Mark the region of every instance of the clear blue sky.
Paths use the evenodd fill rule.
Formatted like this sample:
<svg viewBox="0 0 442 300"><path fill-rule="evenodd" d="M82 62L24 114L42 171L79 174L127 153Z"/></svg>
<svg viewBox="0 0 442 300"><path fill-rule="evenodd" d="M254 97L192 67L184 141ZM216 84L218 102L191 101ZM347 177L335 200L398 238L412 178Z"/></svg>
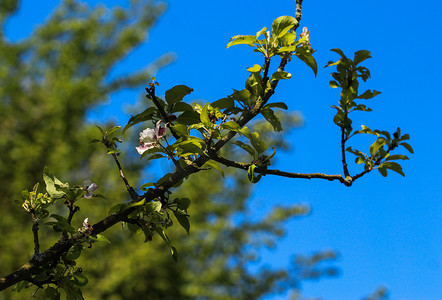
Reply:
<svg viewBox="0 0 442 300"><path fill-rule="evenodd" d="M308 253L324 249L336 249L341 255L336 265L343 271L340 277L303 284L304 296L328 299L357 299L368 294L381 284L387 286L391 292L391 299L442 299L442 165L440 157L442 145L440 117L442 109L440 89L442 82L442 24L439 17L442 6L440 1L406 1L304 0L302 24L310 29L312 46L318 51L314 54L320 68L316 80L310 69L297 61L287 68L293 75L292 79L280 85L274 100L287 101L290 110L302 111L305 121L305 125L288 136L295 148L289 153L278 153L275 168L296 172L323 172L333 174L342 173L339 154L339 129L331 123L334 111L329 106L337 102L339 92L328 87L329 70L321 68L330 60L338 57L328 50L339 46L346 54L362 49L371 50L373 58L367 62L373 76L365 87L383 92L367 104L375 110L370 113L360 113L354 121L374 128L392 131L398 126L411 135L411 143L415 150L409 161L403 163L406 178L392 172L386 179L376 172L359 180L350 189L336 182L296 180L266 176L258 185L249 206L260 213L279 203L307 203L313 208L310 216L287 223L288 233L275 250L263 252L263 262L276 266L288 265L292 253ZM270 27L273 19L281 15L294 14L294 0L255 1L188 1L170 0L168 9L149 36L149 40L116 67L115 74L141 68L163 53L172 52L177 56L176 62L160 71L157 76L162 88L166 89L177 84L185 84L195 89L191 97L213 101L229 94L232 88L241 89L247 76L246 68L263 61L246 46L237 46L226 50L225 46L231 36L238 34L253 34L264 26ZM7 27L10 36L15 39L28 35L35 24L41 23L53 7L55 1L43 1L36 4L30 0L22 0L23 8ZM91 119L110 116L123 125L129 117L119 112L120 104L130 98L133 104L141 91L128 91L113 96L107 105L91 112ZM127 0L112 0L105 3L127 5ZM85 1L94 4L100 1Z"/></svg>

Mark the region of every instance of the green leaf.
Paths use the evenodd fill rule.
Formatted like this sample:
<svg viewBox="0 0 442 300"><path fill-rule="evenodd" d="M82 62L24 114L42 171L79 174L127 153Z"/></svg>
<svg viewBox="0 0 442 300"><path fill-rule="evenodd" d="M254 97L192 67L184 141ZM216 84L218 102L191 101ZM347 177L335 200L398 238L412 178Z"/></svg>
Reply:
<svg viewBox="0 0 442 300"><path fill-rule="evenodd" d="M188 135L187 127L185 125L181 124L175 124L177 125L172 125L170 126L172 130L176 133L181 137L189 136Z"/></svg>
<svg viewBox="0 0 442 300"><path fill-rule="evenodd" d="M239 125L239 124L234 121L229 121L220 125L220 129L222 130L225 129L237 132L242 128Z"/></svg>
<svg viewBox="0 0 442 300"><path fill-rule="evenodd" d="M372 90L368 90L366 91L362 94L356 97L359 99L370 99L382 93L380 92L375 90L371 91Z"/></svg>
<svg viewBox="0 0 442 300"><path fill-rule="evenodd" d="M206 164L212 167L218 171L219 171L223 178L224 176L224 172L219 163L213 160L209 160L204 164Z"/></svg>
<svg viewBox="0 0 442 300"><path fill-rule="evenodd" d="M176 198L174 201L174 203L176 203L178 208L182 210L187 211L188 207L190 206L191 202L189 198Z"/></svg>
<svg viewBox="0 0 442 300"><path fill-rule="evenodd" d="M251 164L248 169L248 178L251 183L258 183L262 176L260 173L258 176L255 176L254 171L257 166L255 164Z"/></svg>
<svg viewBox="0 0 442 300"><path fill-rule="evenodd" d="M175 211L173 211L174 214L180 225L185 229L188 234L189 236L190 234L190 227L189 216L181 214Z"/></svg>
<svg viewBox="0 0 442 300"><path fill-rule="evenodd" d="M397 160L408 160L409 158L407 156L403 155L391 155L387 157L386 160L386 161Z"/></svg>
<svg viewBox="0 0 442 300"><path fill-rule="evenodd" d="M193 91L193 89L184 85L177 85L170 89L165 92L165 98L168 104L171 104L176 103L182 101L185 96L189 94Z"/></svg>
<svg viewBox="0 0 442 300"><path fill-rule="evenodd" d="M233 108L234 106L234 100L231 98L223 98L216 101L211 104L213 107L217 107L220 109L224 109Z"/></svg>
<svg viewBox="0 0 442 300"><path fill-rule="evenodd" d="M115 126L106 131L106 136L109 136L116 131L122 128L120 127L122 126Z"/></svg>
<svg viewBox="0 0 442 300"><path fill-rule="evenodd" d="M177 261L177 253L176 248L172 246L170 240L165 232L163 228L156 227L155 229L156 231L166 243L168 246L170 250L172 256L175 261Z"/></svg>
<svg viewBox="0 0 442 300"><path fill-rule="evenodd" d="M261 72L261 66L257 64L256 64L252 67L250 67L246 70L252 73L257 73Z"/></svg>
<svg viewBox="0 0 442 300"><path fill-rule="evenodd" d="M272 35L279 38L289 31L293 27L298 25L298 22L294 17L290 16L282 16L275 19L272 24Z"/></svg>
<svg viewBox="0 0 442 300"><path fill-rule="evenodd" d="M311 52L306 49L306 47L298 47L295 54L296 54L297 57L305 63L311 68L315 75L315 78L317 75L317 65L316 61Z"/></svg>
<svg viewBox="0 0 442 300"><path fill-rule="evenodd" d="M256 155L256 154L255 150L251 146L244 143L240 141L234 141L232 143L238 146L249 153L254 159Z"/></svg>
<svg viewBox="0 0 442 300"><path fill-rule="evenodd" d="M185 111L179 115L176 121L181 124L188 125L190 125L195 124L200 122L200 114L199 114L195 111L192 108L192 111Z"/></svg>
<svg viewBox="0 0 442 300"><path fill-rule="evenodd" d="M108 242L106 243L111 244L111 242L104 236L100 234L98 234L94 236L90 236L90 239L97 242Z"/></svg>
<svg viewBox="0 0 442 300"><path fill-rule="evenodd" d="M386 169L390 169L398 173L403 176L405 176L405 175L402 170L402 168L399 164L395 162L394 162L389 161L382 163L380 167L378 168L382 168L381 167Z"/></svg>
<svg viewBox="0 0 442 300"><path fill-rule="evenodd" d="M77 271L73 273L74 284L78 286L83 286L87 285L88 281L87 277L82 274L82 272L81 272L77 270Z"/></svg>
<svg viewBox="0 0 442 300"><path fill-rule="evenodd" d="M370 147L370 153L372 157L375 156L375 155L382 146L386 144L386 139L382 137L379 137Z"/></svg>
<svg viewBox="0 0 442 300"><path fill-rule="evenodd" d="M413 155L414 151L410 145L408 143L404 142L402 143L399 144L399 145L404 147L405 148L411 153L412 153Z"/></svg>
<svg viewBox="0 0 442 300"><path fill-rule="evenodd" d="M108 213L108 215L110 215L114 213L117 213L122 211L130 206L129 204L117 204L109 208Z"/></svg>
<svg viewBox="0 0 442 300"><path fill-rule="evenodd" d="M152 119L152 117L157 110L155 107L149 107L141 113L131 117L126 125L123 130L123 133L125 133L125 131L136 124Z"/></svg>
<svg viewBox="0 0 442 300"><path fill-rule="evenodd" d="M147 187L154 186L155 186L155 184L151 182L149 182L144 184L138 189L145 191L149 190L147 188Z"/></svg>
<svg viewBox="0 0 442 300"><path fill-rule="evenodd" d="M80 245L82 244L76 244L68 250L66 254L66 259L70 261L73 261L77 259L81 256L81 252L83 249L84 248Z"/></svg>
<svg viewBox="0 0 442 300"><path fill-rule="evenodd" d="M209 128L213 127L214 124L210 121L209 116L209 103L206 103L203 107L200 115L200 119L201 121L205 126Z"/></svg>
<svg viewBox="0 0 442 300"><path fill-rule="evenodd" d="M347 59L347 58L341 49L337 48L334 48L329 51L332 51L340 55L342 59Z"/></svg>
<svg viewBox="0 0 442 300"><path fill-rule="evenodd" d="M57 289L56 289L52 287L47 287L44 292L45 294L46 299L55 300L59 300L60 298L60 294Z"/></svg>
<svg viewBox="0 0 442 300"><path fill-rule="evenodd" d="M264 117L273 127L274 131L278 132L283 130L279 119L274 113L274 112L271 108L267 107L263 107L261 110L261 113Z"/></svg>
<svg viewBox="0 0 442 300"><path fill-rule="evenodd" d="M366 50L360 50L356 52L355 51L354 60L355 65L357 65L363 61L369 58L371 58L371 54L370 51Z"/></svg>
<svg viewBox="0 0 442 300"><path fill-rule="evenodd" d="M340 86L337 81L332 80L333 81L330 81L329 85L331 86L329 87L336 88Z"/></svg>
<svg viewBox="0 0 442 300"><path fill-rule="evenodd" d="M192 113L193 109L192 106L184 102L177 102L179 103L175 103L173 106L172 112L178 112L191 111Z"/></svg>
<svg viewBox="0 0 442 300"><path fill-rule="evenodd" d="M256 37L251 35L238 35L233 37L232 37L230 42L227 44L226 48L228 48L234 45L245 44L253 47L255 42L256 44L258 41Z"/></svg>
<svg viewBox="0 0 442 300"><path fill-rule="evenodd" d="M270 103L264 106L265 109L265 107L270 108L275 107L286 110L288 109L287 105L283 102L276 102L274 103Z"/></svg>
<svg viewBox="0 0 442 300"><path fill-rule="evenodd" d="M45 182L46 186L46 189L50 196L54 198L60 198L64 196L65 194L64 192L58 189L57 189L56 185L65 185L51 173L47 167L44 168L43 178Z"/></svg>
<svg viewBox="0 0 442 300"><path fill-rule="evenodd" d="M277 80L286 79L290 79L292 75L289 73L285 71L280 71L273 73L271 79L272 81Z"/></svg>
<svg viewBox="0 0 442 300"><path fill-rule="evenodd" d="M53 214L49 216L57 220L57 222L48 222L44 224L49 225L50 225L54 227L54 230L66 231L72 234L76 232L76 230L71 226L67 220L67 219L62 216L55 214Z"/></svg>

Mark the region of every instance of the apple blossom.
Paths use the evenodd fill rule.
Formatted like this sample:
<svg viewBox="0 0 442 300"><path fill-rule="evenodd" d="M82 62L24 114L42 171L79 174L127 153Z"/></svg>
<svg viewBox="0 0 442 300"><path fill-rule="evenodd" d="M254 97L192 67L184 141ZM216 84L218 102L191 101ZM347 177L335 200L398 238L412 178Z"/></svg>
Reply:
<svg viewBox="0 0 442 300"><path fill-rule="evenodd" d="M85 192L84 198L90 198L94 196L92 193L93 192L98 189L98 185L97 184L92 182L89 180L85 180L82 185L82 187Z"/></svg>
<svg viewBox="0 0 442 300"><path fill-rule="evenodd" d="M166 133L166 129L165 127L161 127L161 120L159 120L156 124L155 129L148 128L139 133L140 137L139 139L140 141L140 146L135 148L139 154L142 154L147 150L154 148L157 144L158 140L159 140L164 137Z"/></svg>

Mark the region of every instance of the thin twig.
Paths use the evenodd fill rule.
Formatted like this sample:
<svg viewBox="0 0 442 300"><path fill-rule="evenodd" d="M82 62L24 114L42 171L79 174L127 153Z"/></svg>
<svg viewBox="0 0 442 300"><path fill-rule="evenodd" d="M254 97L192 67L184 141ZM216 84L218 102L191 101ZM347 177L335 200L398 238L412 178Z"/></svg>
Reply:
<svg viewBox="0 0 442 300"><path fill-rule="evenodd" d="M116 163L120 173L120 176L123 180L125 184L127 190L129 194L133 201L137 201L139 197L139 196L135 191L134 189L129 183L125 176L120 163L116 154L117 153L112 153L112 157L113 157Z"/></svg>
<svg viewBox="0 0 442 300"><path fill-rule="evenodd" d="M35 216L35 212L32 210L31 209L31 214L33 222L32 231L33 231L34 243L34 255L38 255L39 253L39 239L38 235L39 227L39 223L40 219Z"/></svg>

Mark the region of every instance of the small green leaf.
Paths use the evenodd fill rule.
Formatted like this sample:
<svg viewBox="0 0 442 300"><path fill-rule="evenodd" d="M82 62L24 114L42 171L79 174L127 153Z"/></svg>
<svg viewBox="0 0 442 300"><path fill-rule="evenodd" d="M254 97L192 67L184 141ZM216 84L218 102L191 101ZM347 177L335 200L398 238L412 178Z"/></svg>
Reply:
<svg viewBox="0 0 442 300"><path fill-rule="evenodd" d="M372 57L370 51L366 50L360 50L356 52L355 51L354 60L355 65L357 65L365 60Z"/></svg>
<svg viewBox="0 0 442 300"><path fill-rule="evenodd" d="M155 107L149 107L141 113L131 117L126 125L123 130L123 133L125 133L125 131L136 124L152 119L152 117L157 110Z"/></svg>
<svg viewBox="0 0 442 300"><path fill-rule="evenodd" d="M398 144L402 146L405 148L411 153L413 154L414 152L413 148L407 143L405 142Z"/></svg>
<svg viewBox="0 0 442 300"><path fill-rule="evenodd" d="M387 157L386 160L386 161L397 160L408 160L409 158L407 156L403 155L391 155Z"/></svg>
<svg viewBox="0 0 442 300"><path fill-rule="evenodd" d="M66 259L70 261L74 261L75 260L81 256L81 252L83 249L83 248L80 244L76 244L67 251L66 255Z"/></svg>
<svg viewBox="0 0 442 300"><path fill-rule="evenodd" d="M146 183L139 187L141 188L138 189L145 191L149 190L147 188L147 187L154 186L155 186L155 184L151 182L147 182L149 183Z"/></svg>
<svg viewBox="0 0 442 300"><path fill-rule="evenodd" d="M405 175L402 170L402 168L399 164L395 162L394 162L389 161L382 163L380 167L378 168L382 168L381 167L386 169L390 169L398 173L403 176L405 176Z"/></svg>
<svg viewBox="0 0 442 300"><path fill-rule="evenodd" d="M187 211L191 203L190 199L188 198L176 198L175 200L174 198L174 203L176 203L178 208L182 210Z"/></svg>
<svg viewBox="0 0 442 300"><path fill-rule="evenodd" d="M290 79L292 75L290 73L283 71L279 71L274 73L273 72L271 79L273 81L275 80Z"/></svg>
<svg viewBox="0 0 442 300"><path fill-rule="evenodd" d="M294 17L290 16L282 16L275 19L272 24L272 35L276 37L280 37L289 31L293 27L298 25L298 22Z"/></svg>
<svg viewBox="0 0 442 300"><path fill-rule="evenodd" d="M185 96L189 94L193 91L193 89L184 85L177 85L170 89L165 92L165 98L168 104L173 104L182 101Z"/></svg>
<svg viewBox="0 0 442 300"><path fill-rule="evenodd" d="M188 136L188 134L187 127L185 125L181 124L175 124L177 125L172 125L170 126L172 130L180 136L183 137Z"/></svg>
<svg viewBox="0 0 442 300"><path fill-rule="evenodd" d="M164 241L165 241L169 248L172 256L175 261L177 261L177 253L176 248L172 246L170 240L165 232L163 228L156 227L155 229L156 231Z"/></svg>
<svg viewBox="0 0 442 300"><path fill-rule="evenodd" d="M270 103L264 106L265 107L266 107L270 108L275 107L286 110L288 109L287 105L283 102L276 102L274 103Z"/></svg>
<svg viewBox="0 0 442 300"><path fill-rule="evenodd" d="M44 169L43 178L45 182L46 186L46 189L50 196L54 198L60 198L64 196L65 194L64 192L56 188L56 185L63 185L63 183L52 174L46 166Z"/></svg>
<svg viewBox="0 0 442 300"><path fill-rule="evenodd" d="M225 129L237 132L242 128L239 125L239 124L234 121L229 121L220 125L220 129L222 130Z"/></svg>
<svg viewBox="0 0 442 300"><path fill-rule="evenodd" d="M251 164L248 169L248 178L251 183L257 183L261 179L262 175L260 174L257 176L256 177L254 171L257 166L255 164Z"/></svg>
<svg viewBox="0 0 442 300"><path fill-rule="evenodd" d="M109 136L116 131L122 128L120 127L122 126L115 126L106 131L106 136Z"/></svg>
<svg viewBox="0 0 442 300"><path fill-rule="evenodd" d="M234 100L231 98L223 98L216 101L211 104L214 107L219 107L217 108L222 109L233 108L234 106Z"/></svg>
<svg viewBox="0 0 442 300"><path fill-rule="evenodd" d="M190 234L190 227L189 216L178 213L175 211L173 211L174 214L180 225L185 229L188 234L189 236Z"/></svg>
<svg viewBox="0 0 442 300"><path fill-rule="evenodd" d="M336 88L340 86L337 81L332 80L333 81L330 81L329 85L331 86L329 87Z"/></svg>
<svg viewBox="0 0 442 300"><path fill-rule="evenodd" d="M375 90L371 91L372 90L368 90L366 91L362 94L356 97L359 99L370 99L382 93L380 92Z"/></svg>
<svg viewBox="0 0 442 300"><path fill-rule="evenodd" d="M233 37L232 37L230 42L227 44L226 48L228 48L234 45L245 44L253 47L255 42L256 44L258 41L256 37L251 35L238 35Z"/></svg>
<svg viewBox="0 0 442 300"><path fill-rule="evenodd" d="M106 243L111 244L111 242L104 236L100 234L98 234L94 236L90 236L90 237L92 241L101 242L108 242Z"/></svg>
<svg viewBox="0 0 442 300"><path fill-rule="evenodd" d="M307 47L298 47L295 54L296 54L297 57L305 63L311 68L315 75L315 78L317 75L317 64L315 59L310 51L305 48Z"/></svg>
<svg viewBox="0 0 442 300"><path fill-rule="evenodd" d="M252 73L257 73L261 72L261 66L257 64L254 65L254 66L247 69L247 71L251 72Z"/></svg>
<svg viewBox="0 0 442 300"><path fill-rule="evenodd" d="M244 150L248 152L253 158L255 158L256 154L255 150L251 146L244 143L240 141L235 141L232 143L240 147Z"/></svg>
<svg viewBox="0 0 442 300"><path fill-rule="evenodd" d="M78 286L83 286L87 285L88 281L87 277L85 277L82 273L82 272L77 271L73 273L74 284Z"/></svg>
<svg viewBox="0 0 442 300"><path fill-rule="evenodd" d="M375 156L375 155L382 146L386 144L386 139L382 137L379 137L370 147L370 153L372 157Z"/></svg>
<svg viewBox="0 0 442 300"><path fill-rule="evenodd" d="M213 127L213 123L210 121L209 116L209 103L206 103L203 107L201 112L200 119L203 124L207 127L209 128Z"/></svg>
<svg viewBox="0 0 442 300"><path fill-rule="evenodd" d="M278 132L283 130L279 119L274 113L274 112L271 108L267 107L263 107L261 110L261 113L264 117L273 127L274 131Z"/></svg>
<svg viewBox="0 0 442 300"><path fill-rule="evenodd" d="M224 176L224 172L219 163L213 160L209 160L204 164L206 164L212 167L218 171L222 176L223 178Z"/></svg>

